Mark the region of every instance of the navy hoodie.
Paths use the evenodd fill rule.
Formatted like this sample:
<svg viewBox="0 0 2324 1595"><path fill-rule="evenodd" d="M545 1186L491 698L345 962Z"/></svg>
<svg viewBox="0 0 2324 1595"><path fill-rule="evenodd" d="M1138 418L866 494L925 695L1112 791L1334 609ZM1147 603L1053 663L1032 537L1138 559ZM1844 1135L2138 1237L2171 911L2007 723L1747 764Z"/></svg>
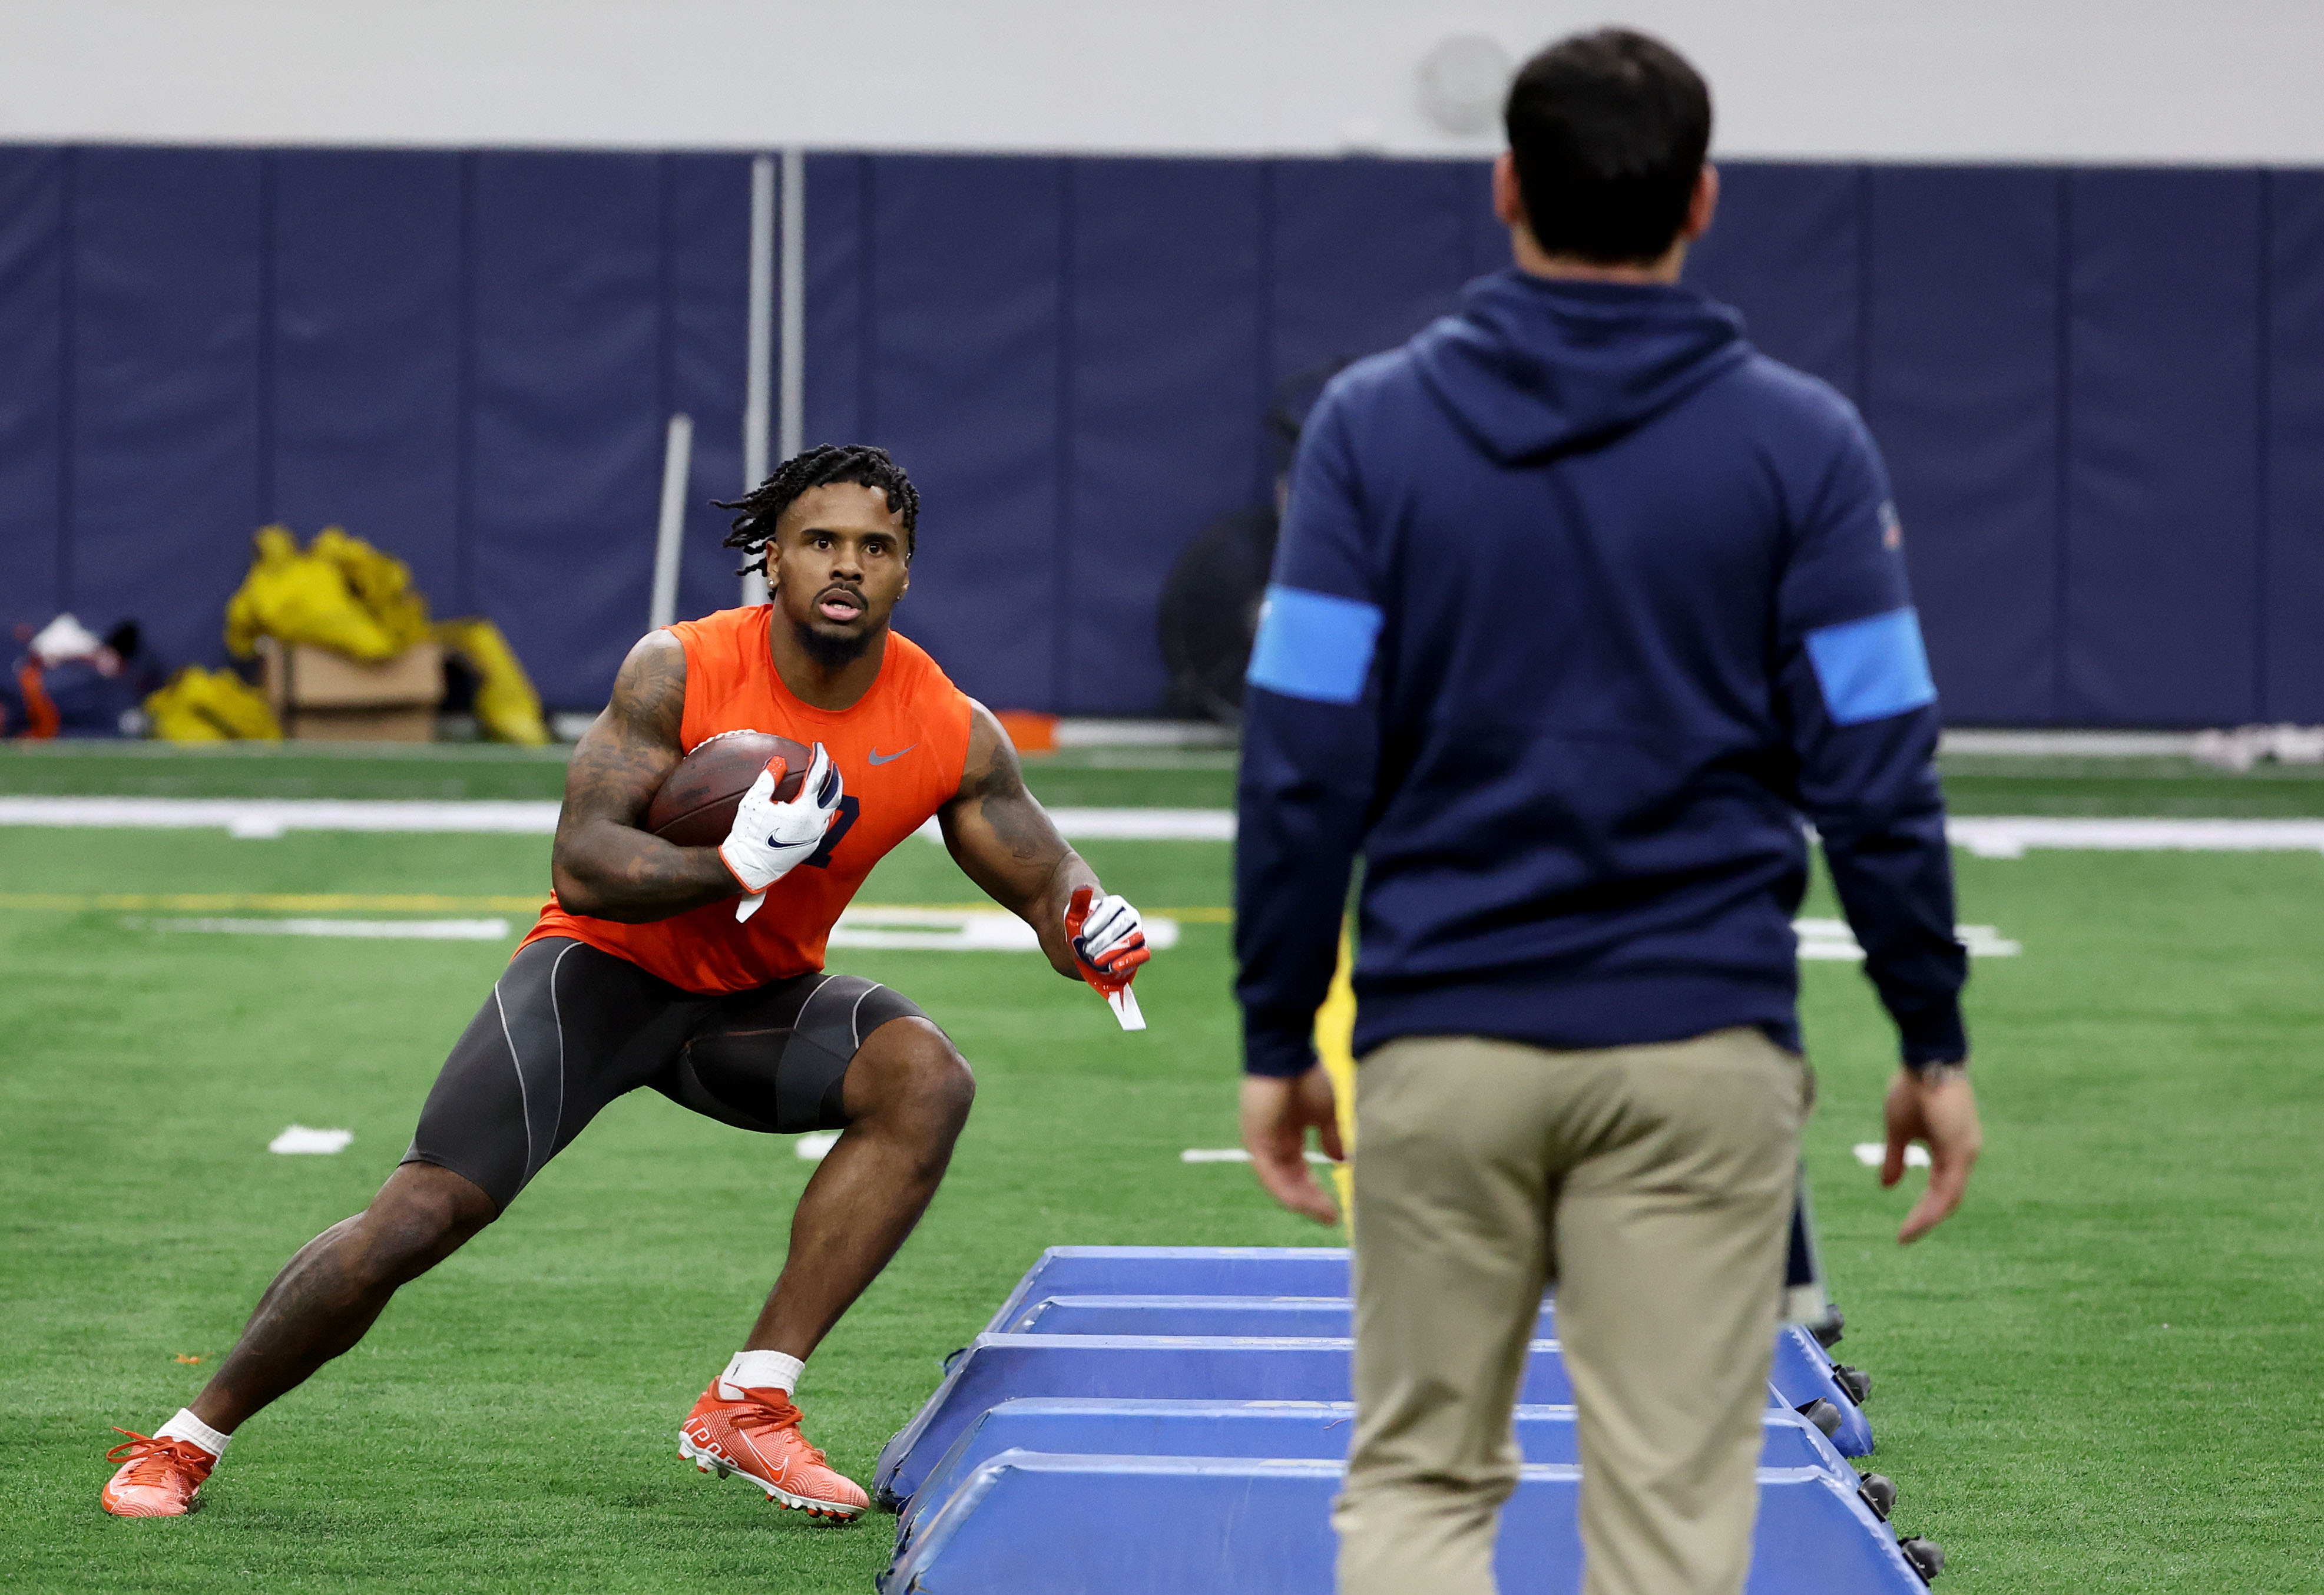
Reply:
<svg viewBox="0 0 2324 1595"><path fill-rule="evenodd" d="M1512 269L1471 284L1457 312L1333 382L1304 433L1250 677L1239 799L1236 943L1249 1071L1286 1076L1310 1065L1312 1021L1333 975L1352 863L1363 859L1355 971L1358 1055L1401 1035L1481 1035L1563 1048L1657 1043L1748 1024L1796 1048L1796 943L1790 923L1806 884L1811 824L1909 1065L1965 1056L1958 994L1965 978L1933 751L1940 724L1883 464L1858 416L1835 391L1753 350L1735 313L1685 288L1542 280Z"/></svg>

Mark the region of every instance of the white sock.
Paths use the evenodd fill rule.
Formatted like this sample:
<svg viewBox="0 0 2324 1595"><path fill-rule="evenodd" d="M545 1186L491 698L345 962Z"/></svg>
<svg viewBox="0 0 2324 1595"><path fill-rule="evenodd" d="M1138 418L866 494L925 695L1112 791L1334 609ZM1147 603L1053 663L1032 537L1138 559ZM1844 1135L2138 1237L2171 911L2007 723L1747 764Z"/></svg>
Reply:
<svg viewBox="0 0 2324 1595"><path fill-rule="evenodd" d="M738 1352L732 1360L719 1380L719 1397L727 1400L740 1399L745 1389L777 1388L788 1394L794 1391L804 1367L804 1360L778 1351L761 1350Z"/></svg>
<svg viewBox="0 0 2324 1595"><path fill-rule="evenodd" d="M155 1439L183 1439L198 1445L215 1458L222 1458L231 1440L231 1435L210 1427L188 1409L181 1409L155 1433Z"/></svg>

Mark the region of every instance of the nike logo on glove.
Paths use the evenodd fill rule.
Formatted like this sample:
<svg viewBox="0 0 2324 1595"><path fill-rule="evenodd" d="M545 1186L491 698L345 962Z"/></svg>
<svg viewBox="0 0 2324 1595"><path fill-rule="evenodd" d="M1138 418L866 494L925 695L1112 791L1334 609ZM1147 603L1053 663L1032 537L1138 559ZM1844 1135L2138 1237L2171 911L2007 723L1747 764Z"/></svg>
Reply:
<svg viewBox="0 0 2324 1595"><path fill-rule="evenodd" d="M882 755L877 751L876 748L868 754L868 762L874 766L881 765L900 758L916 748L917 742L893 753Z"/></svg>

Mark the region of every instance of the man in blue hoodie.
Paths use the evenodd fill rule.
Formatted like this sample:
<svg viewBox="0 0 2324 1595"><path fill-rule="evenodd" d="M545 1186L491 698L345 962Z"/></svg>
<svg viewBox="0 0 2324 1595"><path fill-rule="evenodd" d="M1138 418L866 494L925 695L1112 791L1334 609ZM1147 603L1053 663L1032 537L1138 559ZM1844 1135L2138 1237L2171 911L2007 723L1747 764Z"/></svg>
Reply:
<svg viewBox="0 0 2324 1595"><path fill-rule="evenodd" d="M1333 970L1352 861L1364 858L1357 942L1356 1432L1337 1516L1343 1592L1489 1591L1497 1515L1518 1475L1509 1414L1545 1286L1579 1406L1588 1595L1735 1595L1749 1565L1759 1433L1810 1077L1800 1052L1794 916L1807 881L1810 822L1903 1051L1886 1103L1888 1185L1909 1140L1930 1143L1932 1177L1899 1237L1915 1240L1957 1207L1980 1141L1958 998L1964 978L1934 754L1939 720L1882 461L1854 409L1830 387L1756 353L1735 314L1676 284L1687 244L1709 226L1717 198L1707 87L1667 46L1614 30L1566 40L1528 62L1511 89L1493 194L1517 265L1471 286L1458 312L1337 378L1307 423L1249 681L1237 864L1238 993L1245 1012L1244 1133L1262 1183L1295 1210L1332 1218L1300 1148L1333 1110L1309 1036Z"/></svg>

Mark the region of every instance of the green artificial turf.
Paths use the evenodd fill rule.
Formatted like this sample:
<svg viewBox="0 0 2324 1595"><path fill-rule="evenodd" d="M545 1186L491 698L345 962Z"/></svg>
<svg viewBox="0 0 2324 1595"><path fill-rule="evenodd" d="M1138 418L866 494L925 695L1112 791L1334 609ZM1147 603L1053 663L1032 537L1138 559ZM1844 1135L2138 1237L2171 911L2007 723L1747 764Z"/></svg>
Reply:
<svg viewBox="0 0 2324 1595"><path fill-rule="evenodd" d="M526 749L473 743L399 745L244 743L174 747L163 743L0 742L0 795L110 795L171 798L553 799L560 796L569 748ZM2208 769L2185 759L1952 755L1941 761L1954 812L1982 815L2283 817L2324 816L2324 768L2263 765L2239 775ZM1228 807L1234 802L1234 752L1231 749L1115 747L1075 749L1025 757L1028 785L1054 806Z"/></svg>
<svg viewBox="0 0 2324 1595"><path fill-rule="evenodd" d="M44 796L97 794L152 798L374 798L429 800L555 799L561 795L569 747L534 749L459 743L393 744L320 750L296 743L242 742L183 746L152 742L0 743L0 794Z"/></svg>
<svg viewBox="0 0 2324 1595"><path fill-rule="evenodd" d="M400 1298L360 1347L244 1431L194 1519L121 1523L97 1509L112 1423L149 1431L192 1395L283 1258L363 1201L400 1155L442 1055L490 984L508 945L170 936L116 910L0 908L0 1586L65 1590L865 1590L888 1554L891 1520L819 1526L677 1461L675 1424L739 1341L780 1259L789 1205L811 1172L783 1139L737 1133L644 1093L614 1105L493 1229ZM1899 1482L1898 1524L1946 1544L1945 1591L2323 1590L2314 1478L2324 1459L2324 1270L2316 1247L2324 856L2034 853L2015 862L1958 858L1964 919L1995 925L2024 954L1979 962L1969 1000L1989 1147L1964 1212L1917 1249L1892 1243L1911 1193L1881 1193L1849 1148L1874 1138L1894 1041L1858 973L1843 963L1804 965L1804 1018L1823 1095L1807 1141L1827 1265L1850 1327L1840 1354L1873 1371L1877 1466ZM979 1072L980 1101L951 1174L918 1233L813 1360L800 1393L812 1436L858 1479L1042 1246L1074 1242L1300 1244L1329 1237L1267 1204L1240 1166L1181 1165L1180 1148L1235 1144L1229 929L1197 917L1139 981L1150 1031L1123 1036L1093 997L1023 954L843 952L833 964L896 984L948 1028ZM0 895L67 902L102 894L432 894L467 903L540 893L545 838L0 830ZM1228 849L1205 844L1091 844L1108 883L1153 909L1226 905ZM968 902L975 896L938 848L910 842L872 877L865 901ZM292 1121L355 1132L338 1157L271 1157L265 1140Z"/></svg>
<svg viewBox="0 0 2324 1595"><path fill-rule="evenodd" d="M1949 805L1955 813L1985 815L2267 818L2324 817L2324 767L2259 765L2241 775L2202 767L2187 759L2046 758L2009 755L1958 755L1941 760Z"/></svg>
<svg viewBox="0 0 2324 1595"><path fill-rule="evenodd" d="M447 800L558 799L562 790L570 748L526 749L464 743L316 747L310 744L236 743L178 747L159 743L0 742L0 795L106 795L157 798L359 798ZM1230 750L1084 749L1025 758L1029 784L1051 805L1226 807L1233 802L1234 753Z"/></svg>

